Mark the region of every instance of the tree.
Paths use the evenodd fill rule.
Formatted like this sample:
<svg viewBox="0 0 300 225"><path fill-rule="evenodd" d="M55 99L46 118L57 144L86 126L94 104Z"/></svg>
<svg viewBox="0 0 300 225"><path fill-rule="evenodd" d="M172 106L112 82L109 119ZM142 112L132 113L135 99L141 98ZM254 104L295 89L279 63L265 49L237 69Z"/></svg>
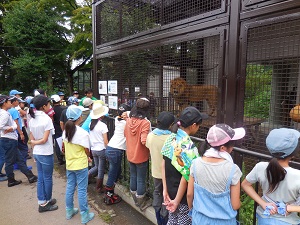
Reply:
<svg viewBox="0 0 300 225"><path fill-rule="evenodd" d="M35 88L43 86L52 92L53 86L57 89L66 89L68 83L68 91L71 92L73 88L73 83L72 81L73 73L82 68L88 63L92 56L91 9L90 0L82 7L77 5L75 0L21 0L16 2L12 2L6 7L10 10L4 15L3 23L4 33L3 38L5 44L13 47L17 50L15 54L9 58L13 69L18 72L15 76L7 75L10 79L10 86L17 87L25 91L30 92ZM75 59L78 63L73 69L72 66Z"/></svg>

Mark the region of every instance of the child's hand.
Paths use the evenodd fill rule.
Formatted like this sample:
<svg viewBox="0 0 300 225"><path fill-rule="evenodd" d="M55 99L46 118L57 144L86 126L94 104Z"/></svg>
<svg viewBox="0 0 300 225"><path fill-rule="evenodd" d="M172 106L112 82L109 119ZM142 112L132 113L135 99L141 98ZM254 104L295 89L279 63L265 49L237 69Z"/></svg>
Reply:
<svg viewBox="0 0 300 225"><path fill-rule="evenodd" d="M89 156L88 158L88 162L92 162L92 160Z"/></svg>
<svg viewBox="0 0 300 225"><path fill-rule="evenodd" d="M174 200L176 199L172 200L167 204L166 209L171 212L173 212L171 213L175 212L179 204L180 203Z"/></svg>
<svg viewBox="0 0 300 225"><path fill-rule="evenodd" d="M166 205L172 200L170 198L167 191L163 190L163 197L164 203L162 204Z"/></svg>
<svg viewBox="0 0 300 225"><path fill-rule="evenodd" d="M267 206L272 206L272 209L269 210L270 215L278 214L277 213L277 209L278 211L276 204L267 202L266 202L262 205L261 206L265 211Z"/></svg>

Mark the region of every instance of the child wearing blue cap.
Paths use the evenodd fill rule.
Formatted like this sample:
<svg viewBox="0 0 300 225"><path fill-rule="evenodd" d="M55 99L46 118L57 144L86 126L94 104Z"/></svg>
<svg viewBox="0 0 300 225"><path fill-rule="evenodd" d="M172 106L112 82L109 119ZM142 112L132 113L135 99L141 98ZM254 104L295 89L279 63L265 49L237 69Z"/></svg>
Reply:
<svg viewBox="0 0 300 225"><path fill-rule="evenodd" d="M261 162L257 163L250 173L246 177L242 183L242 188L252 199L258 203L258 206L256 212L259 225L275 224L278 225L292 225L300 223L300 218L296 212L300 212L299 206L292 206L294 205L298 205L297 200L300 196L299 189L300 191L300 171L296 169L289 167L289 163L296 154L298 154L300 132L293 129L281 128L279 129L275 129L270 132L266 139L266 145L273 158L268 162ZM262 197L255 191L252 185L258 181L262 189Z"/></svg>
<svg viewBox="0 0 300 225"><path fill-rule="evenodd" d="M81 122L82 108L74 105L68 107L66 112L66 116L68 120L65 125L65 129L62 135L63 142L63 146L62 150L65 152L66 166L67 183L66 192L66 219L71 219L74 215L78 213L78 208L74 208L74 193L77 185L78 198L81 217L81 223L85 224L94 218L94 213L90 213L89 210L87 197L88 175L88 162L92 160L89 158L90 140L89 133L77 125Z"/></svg>

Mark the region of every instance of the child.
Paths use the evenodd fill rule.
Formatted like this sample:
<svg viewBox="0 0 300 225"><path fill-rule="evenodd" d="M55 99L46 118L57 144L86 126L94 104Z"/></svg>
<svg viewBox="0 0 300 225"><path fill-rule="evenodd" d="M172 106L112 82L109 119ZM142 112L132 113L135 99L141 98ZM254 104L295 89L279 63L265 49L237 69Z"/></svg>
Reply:
<svg viewBox="0 0 300 225"><path fill-rule="evenodd" d="M63 140L63 150L65 154L66 164L67 183L66 192L66 219L71 219L74 215L78 213L78 208L74 208L74 192L77 185L78 198L80 210L81 218L81 223L84 224L88 222L94 218L94 213L90 213L89 210L87 198L88 174L88 162L91 161L89 154L90 142L88 133L77 125L81 122L81 116L82 112L80 107L74 105L67 108L66 115L68 120L65 125L65 129L62 136Z"/></svg>
<svg viewBox="0 0 300 225"><path fill-rule="evenodd" d="M141 98L137 100L135 107L131 111L129 116L126 120L124 134L126 138L127 156L130 166L130 189L131 193L136 205L139 206L140 210L143 211L151 205L151 201L146 195L146 179L148 167L149 153L149 149L145 146L146 142L147 135L149 134L151 125L149 120L146 117L148 113L150 103L148 99L144 98Z"/></svg>
<svg viewBox="0 0 300 225"><path fill-rule="evenodd" d="M126 140L124 135L124 131L126 123L126 121L121 117L122 113L130 110L129 106L125 104L121 104L118 110L118 115L115 119L115 127L114 134L110 140L107 147L106 152L106 156L109 163L108 179L105 188L105 202L107 205L119 203L122 200L121 197L114 193L114 187L117 180L120 174L121 170L121 166L123 155L123 153L126 149Z"/></svg>
<svg viewBox="0 0 300 225"><path fill-rule="evenodd" d="M153 197L153 201L152 205L155 209L156 217L158 225L166 225L168 220L168 212L163 204L162 206L163 200L163 195L162 172L162 164L163 158L161 154L161 150L163 146L166 139L170 136L171 132L169 129L173 123L174 123L175 119L174 115L170 112L163 111L158 115L157 120L157 124L156 129L153 130L147 137L146 143L146 147L149 148L151 157L151 168L154 186Z"/></svg>
<svg viewBox="0 0 300 225"><path fill-rule="evenodd" d="M53 142L52 137L54 130L52 121L49 116L45 113L48 112L50 108L50 99L42 95L38 95L33 98L30 107L29 112L31 119L29 123L29 127L31 144L33 151L33 155L36 162L37 169L38 173L37 190L38 203L39 205L38 211L41 213L43 212L57 210L56 199L52 199L53 175L54 162L53 153ZM35 112L33 108L37 109Z"/></svg>
<svg viewBox="0 0 300 225"><path fill-rule="evenodd" d="M37 181L37 178L27 167L20 152L17 147L18 143L17 125L8 111L12 106L11 101L12 97L9 97L4 95L0 95L0 137L1 135L0 142L0 152L5 155L5 169L8 180L8 187L12 187L20 184L23 182L20 180L15 180L14 174L13 172L14 164L17 163L20 170L28 179L29 183L33 183ZM0 162L3 167L3 154Z"/></svg>
<svg viewBox="0 0 300 225"><path fill-rule="evenodd" d="M108 126L100 120L109 112L108 108L99 102L95 102L93 105L93 109L90 114L91 120L90 127L90 133L91 149L93 157L94 163L94 167L88 170L89 178L96 172L98 172L96 186L96 191L99 193L104 192L103 183L104 174L106 162L105 150L108 143L108 135L107 137L108 130Z"/></svg>
<svg viewBox="0 0 300 225"><path fill-rule="evenodd" d="M211 148L205 151L203 157L194 160L191 167L190 180L188 186L188 190L187 197L189 208L192 212L192 224L209 224L236 225L236 215L240 205L240 178L242 174L238 166L234 164L230 154L232 151L234 146L235 140L239 140L245 136L245 132L244 128L239 128L233 129L229 126L225 124L216 124L209 129L206 140L211 147Z"/></svg>
<svg viewBox="0 0 300 225"><path fill-rule="evenodd" d="M246 177L242 183L243 190L259 205L256 210L258 222L259 225L272 224L281 225L292 225L300 223L300 218L296 212L300 212L300 207L293 204L300 205L296 202L300 195L299 191L300 189L300 171L289 167L289 163L295 155L296 156L299 152L299 140L300 134L297 130L285 128L281 128L279 129L275 129L270 132L266 139L266 145L273 158L268 162L261 162L257 163L250 173ZM260 197L251 185L259 181L261 187L263 196Z"/></svg>
<svg viewBox="0 0 300 225"><path fill-rule="evenodd" d="M179 121L172 126L171 131L173 132L166 140L161 152L163 156L162 170L163 190L164 203L169 211L169 218L167 224L171 225L175 224L190 225L192 220L188 216L188 208L186 196L187 184L189 180L189 170L192 160L199 157L198 149L189 137L197 132L203 119L207 118L207 114L202 114L194 107L186 107L181 113L179 117Z"/></svg>

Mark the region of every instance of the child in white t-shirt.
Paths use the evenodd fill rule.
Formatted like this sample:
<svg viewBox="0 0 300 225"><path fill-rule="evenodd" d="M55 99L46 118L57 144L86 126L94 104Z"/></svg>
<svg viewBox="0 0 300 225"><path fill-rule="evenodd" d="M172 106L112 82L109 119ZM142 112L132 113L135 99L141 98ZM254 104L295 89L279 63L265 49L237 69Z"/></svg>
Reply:
<svg viewBox="0 0 300 225"><path fill-rule="evenodd" d="M90 179L95 172L98 172L97 178L96 189L98 193L104 192L103 183L106 161L105 150L108 143L108 126L100 120L108 113L108 107L104 106L101 102L94 102L92 110L90 114L91 120L90 127L89 125L90 131L91 150L93 157L94 163L94 167L89 170L89 175Z"/></svg>
<svg viewBox="0 0 300 225"><path fill-rule="evenodd" d="M300 211L300 207L297 201L300 196L300 171L296 169L289 167L289 163L295 155L299 154L299 144L300 132L293 129L282 128L278 129L273 129L266 138L266 146L273 157L270 162L261 162L257 163L250 173L246 177L242 183L242 188L252 199L258 203L258 206L256 212L259 225L273 224L280 225L292 225L300 223L300 217L296 214ZM263 195L262 197L256 192L252 185L258 181L262 189Z"/></svg>
<svg viewBox="0 0 300 225"><path fill-rule="evenodd" d="M39 212L43 212L57 210L56 199L52 199L52 195L53 177L52 179L54 165L53 148L53 143L52 136L54 133L54 127L51 119L46 113L50 108L50 99L43 95L38 95L32 99L29 111L31 118L29 125L31 145L33 149L33 155L36 162L37 169L38 173L37 190L38 201L39 207ZM35 107L36 111L33 111Z"/></svg>
<svg viewBox="0 0 300 225"><path fill-rule="evenodd" d="M115 127L114 134L110 140L107 147L106 152L106 157L109 162L109 166L108 177L107 182L105 188L105 203L108 205L119 203L122 200L120 196L114 193L114 189L115 183L120 176L122 159L123 158L123 154L126 149L126 139L124 135L124 131L126 122L122 117L122 113L130 110L130 106L126 104L121 104L118 110L118 115L115 119Z"/></svg>

